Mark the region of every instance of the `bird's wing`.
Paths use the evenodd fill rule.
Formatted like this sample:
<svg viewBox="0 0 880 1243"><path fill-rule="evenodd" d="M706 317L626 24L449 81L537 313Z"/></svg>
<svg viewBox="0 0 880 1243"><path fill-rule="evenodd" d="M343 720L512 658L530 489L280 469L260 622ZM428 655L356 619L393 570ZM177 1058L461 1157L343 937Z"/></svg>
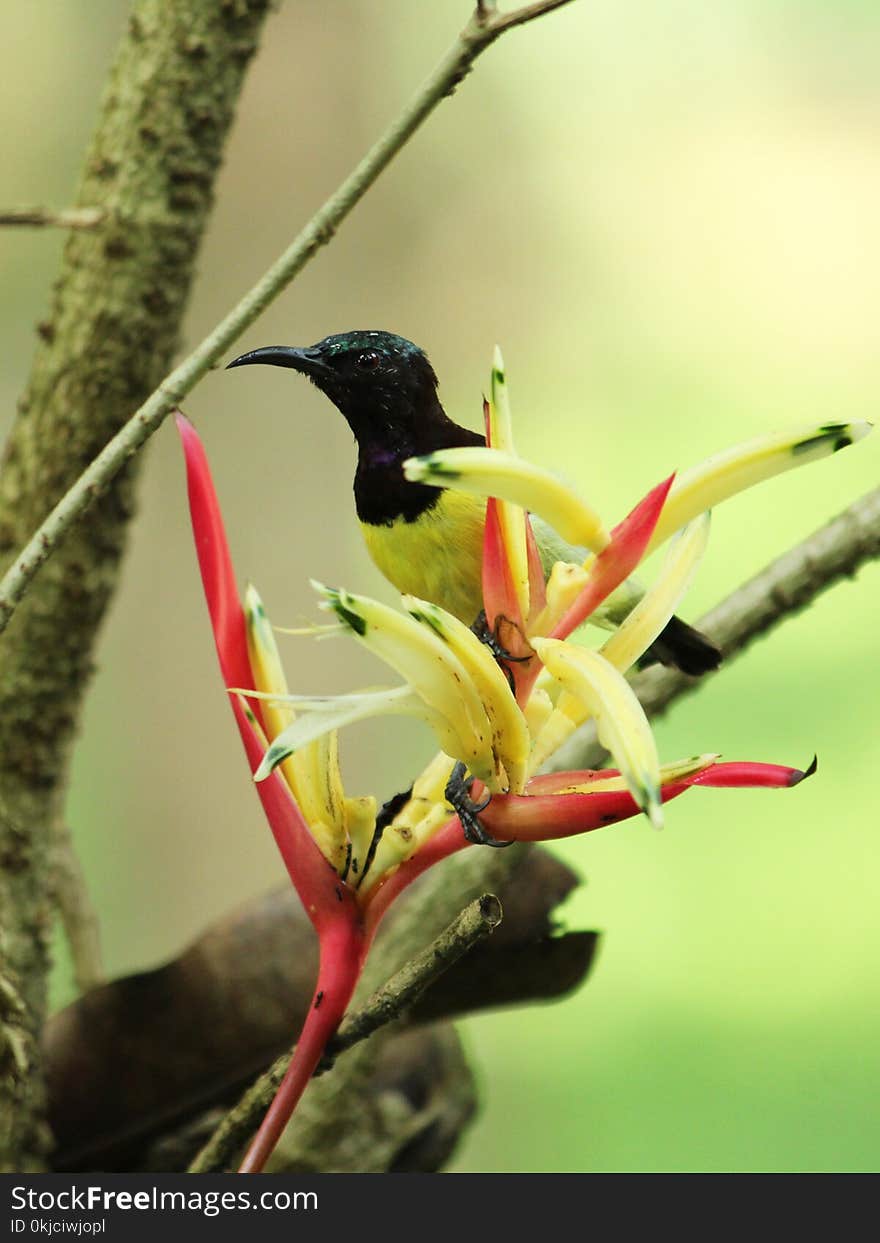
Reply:
<svg viewBox="0 0 880 1243"><path fill-rule="evenodd" d="M537 515L531 514L531 523L545 576L549 576L555 562L560 561L572 562L582 564L588 555L588 550L569 544L553 528Z"/></svg>

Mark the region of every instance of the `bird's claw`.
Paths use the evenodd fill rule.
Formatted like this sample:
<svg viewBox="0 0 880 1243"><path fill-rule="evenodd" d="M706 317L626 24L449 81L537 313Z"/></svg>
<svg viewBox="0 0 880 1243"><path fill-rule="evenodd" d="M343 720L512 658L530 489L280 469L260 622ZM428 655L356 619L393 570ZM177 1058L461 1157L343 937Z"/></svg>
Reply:
<svg viewBox="0 0 880 1243"><path fill-rule="evenodd" d="M495 629L489 625L485 610L481 610L471 628L473 632L489 649L498 661L517 663L524 663L531 659L532 653L516 656L507 650L500 641L497 633L498 623L501 619L496 619Z"/></svg>
<svg viewBox="0 0 880 1243"><path fill-rule="evenodd" d="M479 813L487 808L492 798L488 793L482 802L476 803L469 797L474 778L467 776L466 764L460 761L455 764L445 789L445 797L459 818L465 838L469 843L501 848L511 845L511 841L501 841L488 834L479 820Z"/></svg>
<svg viewBox="0 0 880 1243"><path fill-rule="evenodd" d="M487 646L506 677L511 692L515 697L516 689L515 681L512 670L508 667L510 663L523 663L531 659L531 654L516 656L509 652L501 642L497 634L499 623L502 619L497 617L494 628L489 625L485 610L481 610L471 628L472 631L483 644Z"/></svg>

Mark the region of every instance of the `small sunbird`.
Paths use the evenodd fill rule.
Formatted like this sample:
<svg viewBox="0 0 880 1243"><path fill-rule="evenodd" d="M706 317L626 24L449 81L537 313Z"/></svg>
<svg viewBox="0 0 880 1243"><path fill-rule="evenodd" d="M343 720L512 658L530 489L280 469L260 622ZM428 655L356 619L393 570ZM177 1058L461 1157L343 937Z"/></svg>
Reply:
<svg viewBox="0 0 880 1243"><path fill-rule="evenodd" d="M485 437L450 420L438 397L438 378L424 351L407 339L385 331L365 330L330 335L309 348L273 346L255 349L234 359L227 367L262 364L291 368L308 377L330 400L347 420L359 448L354 484L356 512L369 553L378 568L398 591L435 603L471 626L482 611L481 569L486 501L475 495L407 480L402 465L408 459L448 448L485 445ZM708 638L675 616L645 655L696 677L718 667L722 654ZM546 576L556 561L583 563L588 552L567 544L552 528L534 516L532 526ZM639 590L625 583L590 620L613 629L639 600Z"/></svg>

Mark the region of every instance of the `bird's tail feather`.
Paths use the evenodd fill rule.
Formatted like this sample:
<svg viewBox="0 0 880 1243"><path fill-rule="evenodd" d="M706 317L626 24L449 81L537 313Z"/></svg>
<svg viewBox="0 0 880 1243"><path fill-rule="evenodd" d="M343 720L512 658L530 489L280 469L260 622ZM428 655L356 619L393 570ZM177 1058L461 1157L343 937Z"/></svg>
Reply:
<svg viewBox="0 0 880 1243"><path fill-rule="evenodd" d="M642 658L641 665L657 662L676 668L687 675L697 677L716 669L721 662L722 653L707 637L674 615L664 629Z"/></svg>

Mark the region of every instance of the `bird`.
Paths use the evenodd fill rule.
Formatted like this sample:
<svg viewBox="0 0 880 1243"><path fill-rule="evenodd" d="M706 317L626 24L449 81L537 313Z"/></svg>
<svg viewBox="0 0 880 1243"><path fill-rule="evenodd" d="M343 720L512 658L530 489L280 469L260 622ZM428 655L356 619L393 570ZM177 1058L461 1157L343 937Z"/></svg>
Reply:
<svg viewBox="0 0 880 1243"><path fill-rule="evenodd" d="M232 359L227 368L259 364L290 368L307 377L333 404L347 421L357 443L358 455L353 487L356 512L368 551L376 566L397 590L437 604L470 626L476 623L482 609L481 568L486 501L475 495L407 480L402 466L406 459L453 447L485 446L485 436L453 422L445 412L438 394L438 378L424 350L402 336L379 330L358 330L329 335L311 347L272 346L255 349ZM644 656L697 677L717 668L722 657L718 648L697 630L674 615ZM546 575L556 560L584 562L586 550L573 548L543 522L533 516L533 530ZM597 620L609 629L620 622L639 597L638 592L623 592L624 603L607 609Z"/></svg>

